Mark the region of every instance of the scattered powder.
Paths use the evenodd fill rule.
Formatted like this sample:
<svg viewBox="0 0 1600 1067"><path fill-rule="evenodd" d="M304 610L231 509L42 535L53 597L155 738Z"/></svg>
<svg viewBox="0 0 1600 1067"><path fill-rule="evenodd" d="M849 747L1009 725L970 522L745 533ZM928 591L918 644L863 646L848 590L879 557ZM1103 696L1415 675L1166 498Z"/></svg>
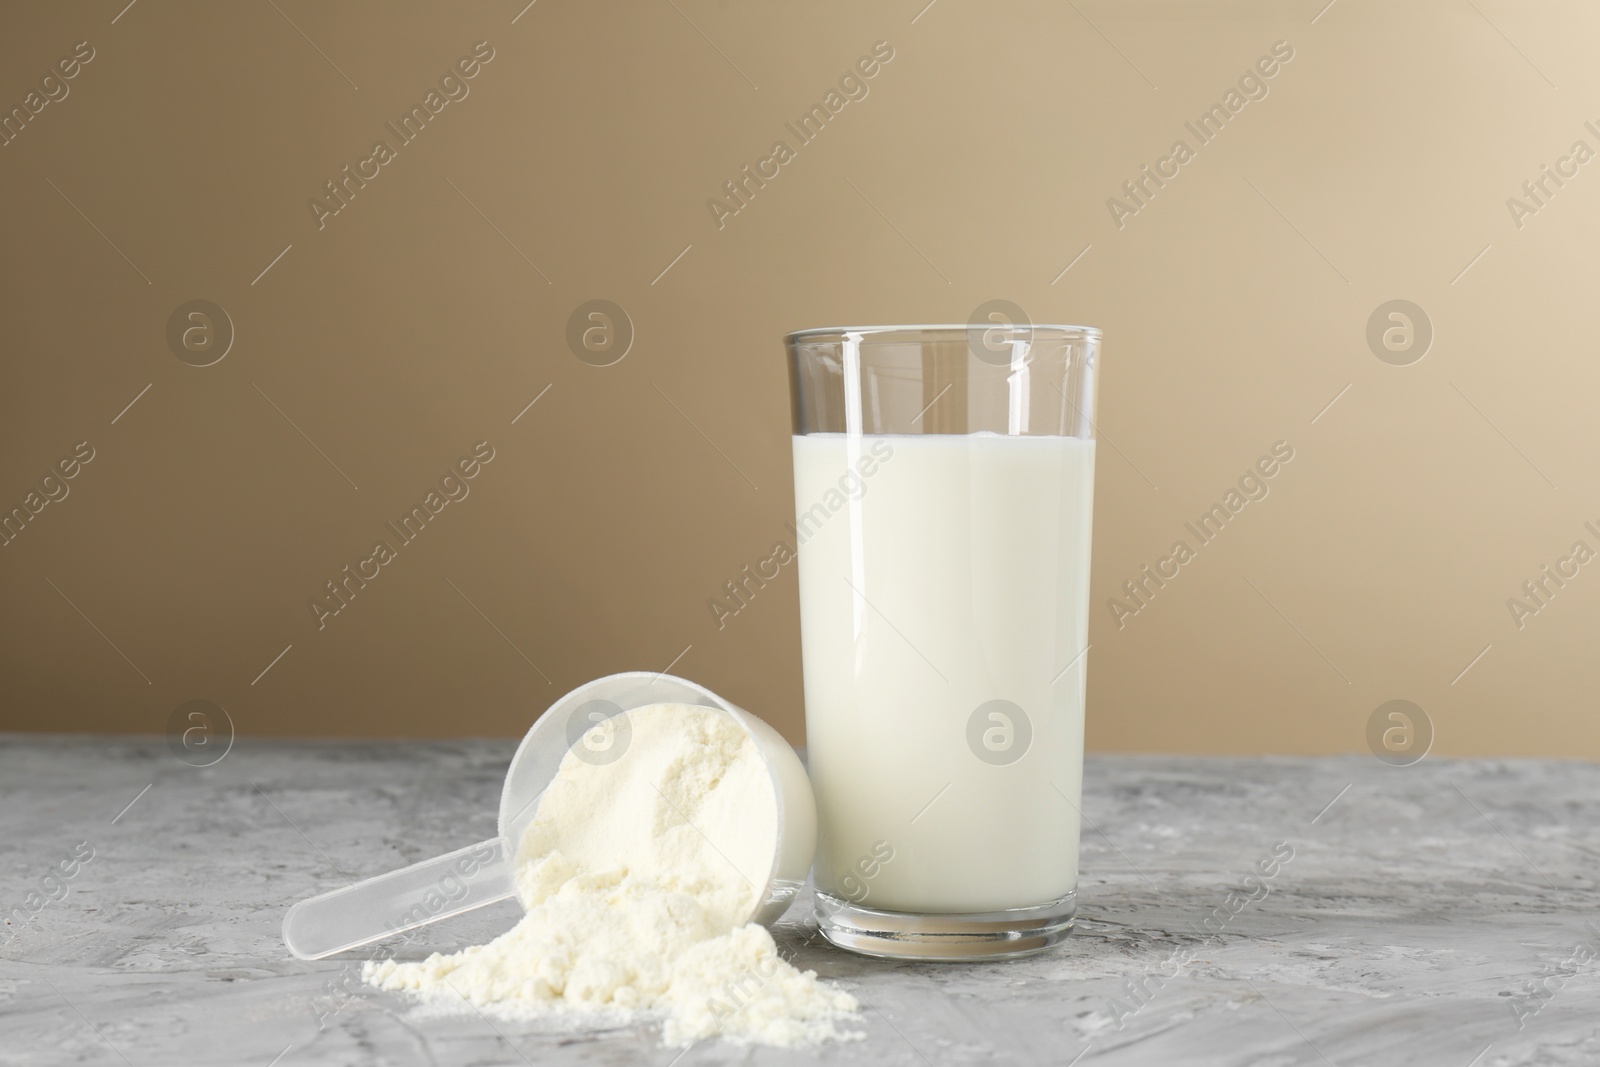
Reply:
<svg viewBox="0 0 1600 1067"><path fill-rule="evenodd" d="M516 882L526 914L514 928L488 944L411 963L367 962L362 978L379 989L412 991L437 1004L469 1002L504 1015L624 1023L649 1018L662 1020L664 1043L678 1047L717 1035L735 1042L790 1046L858 1036L838 1028L859 1009L854 997L781 960L768 930L747 920L760 904L777 845L776 801L770 776L754 744L731 718L711 709L682 705L654 705L627 712L631 736L623 756L610 763L587 762L576 747L565 756L517 850Z"/></svg>

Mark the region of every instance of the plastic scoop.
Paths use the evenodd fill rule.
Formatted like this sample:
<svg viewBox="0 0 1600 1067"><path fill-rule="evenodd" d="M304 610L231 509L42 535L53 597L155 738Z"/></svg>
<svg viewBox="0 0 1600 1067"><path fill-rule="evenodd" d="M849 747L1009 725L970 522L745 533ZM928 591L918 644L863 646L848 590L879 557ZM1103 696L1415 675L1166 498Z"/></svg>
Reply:
<svg viewBox="0 0 1600 1067"><path fill-rule="evenodd" d="M769 772L776 803L778 840L762 896L749 920L769 925L783 914L807 878L815 847L816 813L811 784L794 750L771 726L701 686L681 678L650 672L628 672L603 677L572 690L549 707L524 737L508 769L499 808L497 837L294 904L285 917L282 936L291 954L302 959L320 959L515 896L514 867L518 842L537 813L539 800L568 752L578 747L580 757L600 764L623 756L629 734L626 711L655 704L688 704L721 711L735 720L753 742Z"/></svg>

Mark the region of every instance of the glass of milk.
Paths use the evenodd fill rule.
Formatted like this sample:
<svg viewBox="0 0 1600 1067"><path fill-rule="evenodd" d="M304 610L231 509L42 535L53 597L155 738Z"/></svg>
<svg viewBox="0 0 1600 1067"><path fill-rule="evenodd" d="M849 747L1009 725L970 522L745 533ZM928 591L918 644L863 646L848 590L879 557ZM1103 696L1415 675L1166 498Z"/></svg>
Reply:
<svg viewBox="0 0 1600 1067"><path fill-rule="evenodd" d="M1073 921L1077 885L1095 444L1093 424L1099 330L1078 325L849 327L805 330L786 336L792 383L798 558L809 770L818 803L817 916L824 935L837 946L872 955L932 959L996 958L1038 952L1066 936Z"/></svg>

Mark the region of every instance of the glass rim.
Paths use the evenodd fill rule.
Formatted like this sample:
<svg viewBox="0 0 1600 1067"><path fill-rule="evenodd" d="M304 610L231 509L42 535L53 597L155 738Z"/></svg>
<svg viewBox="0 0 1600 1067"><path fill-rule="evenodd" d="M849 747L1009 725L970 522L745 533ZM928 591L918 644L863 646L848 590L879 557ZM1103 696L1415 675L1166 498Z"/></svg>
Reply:
<svg viewBox="0 0 1600 1067"><path fill-rule="evenodd" d="M977 323L947 324L915 324L808 328L787 333L784 338L785 344L831 339L842 340L848 335L871 336L873 340L882 340L884 335L932 333L968 333L973 330L985 330L991 328ZM1032 323L1027 325L1008 327L1020 333L1044 334L1044 339L1068 339L1077 338L1099 340L1103 332L1097 327L1070 324Z"/></svg>

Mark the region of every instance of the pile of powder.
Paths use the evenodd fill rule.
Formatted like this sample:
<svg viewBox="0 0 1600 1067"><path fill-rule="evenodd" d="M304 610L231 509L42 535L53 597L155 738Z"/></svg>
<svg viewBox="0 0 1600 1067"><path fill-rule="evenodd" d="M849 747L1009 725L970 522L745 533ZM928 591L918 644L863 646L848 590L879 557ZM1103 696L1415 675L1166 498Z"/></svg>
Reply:
<svg viewBox="0 0 1600 1067"><path fill-rule="evenodd" d="M517 847L516 887L527 913L513 929L487 944L413 963L369 962L362 968L365 981L382 989L413 991L436 1003L467 1002L514 1017L592 1016L610 1023L650 1018L662 1020L664 1043L679 1046L717 1035L736 1042L791 1046L854 1036L838 1027L859 1009L854 997L781 960L768 930L747 920L759 905L777 846L777 813L773 782L753 742L730 717L712 709L683 705L655 705L628 711L626 732L613 719L592 728L627 748L612 763L587 760L589 735L568 752Z"/></svg>

